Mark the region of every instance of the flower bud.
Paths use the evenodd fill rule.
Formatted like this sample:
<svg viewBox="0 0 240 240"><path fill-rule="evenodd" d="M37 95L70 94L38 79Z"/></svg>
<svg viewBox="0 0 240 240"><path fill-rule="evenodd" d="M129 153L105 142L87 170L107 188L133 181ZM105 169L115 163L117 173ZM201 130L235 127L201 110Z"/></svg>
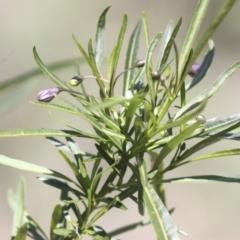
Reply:
<svg viewBox="0 0 240 240"><path fill-rule="evenodd" d="M154 71L153 73L152 71L152 79L155 80L159 80L160 78L160 74L158 72Z"/></svg>
<svg viewBox="0 0 240 240"><path fill-rule="evenodd" d="M57 87L53 88L50 88L42 90L39 92L37 97L38 101L46 102L50 102L60 91L61 90Z"/></svg>
<svg viewBox="0 0 240 240"><path fill-rule="evenodd" d="M73 78L69 80L69 84L74 87L79 85L84 79L84 77L82 76L74 76Z"/></svg>
<svg viewBox="0 0 240 240"><path fill-rule="evenodd" d="M140 68L144 66L145 64L145 60L137 60L135 64L134 63L134 67L136 67Z"/></svg>
<svg viewBox="0 0 240 240"><path fill-rule="evenodd" d="M206 123L206 119L203 115L199 115L195 118L198 120L200 120L204 125Z"/></svg>
<svg viewBox="0 0 240 240"><path fill-rule="evenodd" d="M188 73L191 77L195 77L198 73L201 67L201 65L197 63L194 63Z"/></svg>

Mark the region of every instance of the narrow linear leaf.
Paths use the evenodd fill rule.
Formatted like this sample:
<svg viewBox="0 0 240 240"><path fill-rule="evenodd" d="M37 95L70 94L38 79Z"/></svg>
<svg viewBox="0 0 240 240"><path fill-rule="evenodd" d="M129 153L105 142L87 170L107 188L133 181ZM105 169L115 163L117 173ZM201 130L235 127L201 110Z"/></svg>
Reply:
<svg viewBox="0 0 240 240"><path fill-rule="evenodd" d="M160 31L154 38L151 42L147 52L146 59L146 64L145 62L146 70L146 75L149 88L149 92L152 103L154 103L155 99L156 91L155 92L152 76L152 66L151 64L153 52L159 42L162 35L162 34Z"/></svg>
<svg viewBox="0 0 240 240"><path fill-rule="evenodd" d="M157 236L157 240L179 240L178 234L177 232L178 228L173 224L172 220L168 211L155 191L153 187L149 184L147 175L146 166L144 162L142 162L139 168L141 180L142 182L144 193L144 199L147 210Z"/></svg>
<svg viewBox="0 0 240 240"><path fill-rule="evenodd" d="M191 163L189 162L194 162L207 159L211 158L226 157L238 155L240 155L240 149L229 149L231 150L226 150L218 151L211 153L200 156L187 161L187 162Z"/></svg>
<svg viewBox="0 0 240 240"><path fill-rule="evenodd" d="M144 11L142 14L142 20L144 31L146 43L147 49L149 48L149 31L148 20L146 15Z"/></svg>
<svg viewBox="0 0 240 240"><path fill-rule="evenodd" d="M35 47L33 49L33 53L35 60L37 63L39 67L45 75L49 77L56 85L69 89L69 87L65 82L60 79L48 69L44 63L43 63L38 54Z"/></svg>
<svg viewBox="0 0 240 240"><path fill-rule="evenodd" d="M162 37L161 44L160 48L159 55L156 67L156 71L158 71L160 68L161 64L165 49L170 39L174 28L173 21L171 20L168 24L164 32Z"/></svg>
<svg viewBox="0 0 240 240"><path fill-rule="evenodd" d="M176 119L180 117L185 114L185 113L198 106L204 99L209 98L215 94L229 79L240 67L240 62L237 62L231 66L221 74L215 82L207 89L202 92L195 98L189 102L183 107L178 111L174 117L174 119Z"/></svg>
<svg viewBox="0 0 240 240"><path fill-rule="evenodd" d="M200 0L195 10L187 35L184 42L180 56L178 74L180 77L183 70L183 68L186 63L192 47L195 39L197 35L199 28L201 24L210 1L208 0Z"/></svg>
<svg viewBox="0 0 240 240"><path fill-rule="evenodd" d="M48 129L12 129L8 130L0 130L0 138L11 137L31 137L29 136L36 137L45 137L62 136L67 137L67 136L71 137L72 136L81 136L81 134L75 131L67 130Z"/></svg>
<svg viewBox="0 0 240 240"><path fill-rule="evenodd" d="M240 175L238 174L221 174L217 175L208 175L190 176L177 178L165 179L164 178L163 182L170 183L219 183L223 182L230 183L240 183ZM155 183L153 184L157 184L159 183Z"/></svg>
<svg viewBox="0 0 240 240"><path fill-rule="evenodd" d="M143 22L139 21L136 26L130 38L127 51L125 63L125 69L129 69L130 68L134 65L137 60L137 54L139 46L139 40L142 24L142 23ZM122 95L125 96L130 86L130 82L134 79L135 71L133 70L129 70L131 71L128 71L124 74L123 89Z"/></svg>
<svg viewBox="0 0 240 240"><path fill-rule="evenodd" d="M27 234L27 223L26 223L22 225L18 231L18 232L15 238L13 239L16 240L26 240Z"/></svg>
<svg viewBox="0 0 240 240"><path fill-rule="evenodd" d="M173 138L163 147L155 161L153 168L154 169L161 165L160 164L171 151L181 143L192 135L192 134L202 123L202 122L198 120L193 124L187 127Z"/></svg>
<svg viewBox="0 0 240 240"><path fill-rule="evenodd" d="M27 171L43 174L52 174L54 173L50 170L46 168L35 164L29 163L24 161L11 158L1 155L0 156L0 163L4 165L16 168Z"/></svg>
<svg viewBox="0 0 240 240"><path fill-rule="evenodd" d="M95 41L96 43L95 52L94 54L97 67L99 68L103 60L105 52L105 29L106 19L106 15L110 7L109 5L105 10L104 10L99 18L98 23L96 35L96 39Z"/></svg>

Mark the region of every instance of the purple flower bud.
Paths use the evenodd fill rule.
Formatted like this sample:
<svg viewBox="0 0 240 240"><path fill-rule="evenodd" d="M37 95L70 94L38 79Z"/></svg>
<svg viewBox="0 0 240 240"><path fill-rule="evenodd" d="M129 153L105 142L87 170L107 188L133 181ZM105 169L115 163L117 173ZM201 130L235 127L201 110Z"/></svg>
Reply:
<svg viewBox="0 0 240 240"><path fill-rule="evenodd" d="M60 91L61 90L57 87L53 88L50 88L42 90L38 93L38 98L37 96L38 101L46 102L50 102Z"/></svg>
<svg viewBox="0 0 240 240"><path fill-rule="evenodd" d="M194 63L191 68L189 72L188 73L191 77L195 77L198 73L201 67L202 66L198 63Z"/></svg>

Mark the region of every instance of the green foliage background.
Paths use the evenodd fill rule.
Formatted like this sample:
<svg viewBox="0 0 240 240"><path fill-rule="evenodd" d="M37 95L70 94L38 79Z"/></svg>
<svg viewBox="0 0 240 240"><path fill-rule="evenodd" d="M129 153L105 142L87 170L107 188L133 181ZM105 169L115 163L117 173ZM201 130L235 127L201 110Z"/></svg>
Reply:
<svg viewBox="0 0 240 240"><path fill-rule="evenodd" d="M69 2L64 0L42 1L38 3L28 0L11 3L0 0L0 25L1 39L0 56L3 57L13 50L13 52L0 68L0 82L36 67L32 54L32 46L36 45L41 57L45 63L49 63L69 58L79 57L79 53L72 41L70 34L74 33L81 43L86 47L88 38L94 38L97 20L101 12L110 3L106 1L87 1ZM240 235L238 225L240 218L240 209L239 204L240 192L237 184L183 185L166 185L168 207L176 207L177 211L173 215L174 222L191 236L187 239L233 239ZM124 11L129 13L128 37L144 9L148 16L150 25L150 37L152 38L156 32L163 31L171 18L176 23L180 16L183 16L183 24L176 42L181 46L197 1L182 1L178 4L174 1L141 1L135 0L131 1L113 1L111 10L107 17L107 56L116 40ZM239 45L240 32L237 22L239 21L238 10L240 6L239 1L213 37L216 48L216 53L211 69L203 83L190 93L190 98L208 86L208 81L212 83L220 73L232 63L239 60ZM30 80L24 88L31 88L30 93L20 100L10 112L6 112L0 117L1 129L6 129L20 127L57 127L56 122L50 117L45 108L39 108L29 104L28 100L34 100L39 89L48 87L51 83L46 77L42 76ZM1 154L64 171L65 166L59 158L58 154L53 147L43 139L35 138L28 138L14 139L0 139L0 148ZM24 173L27 177L27 209L46 230L49 224L51 211L59 196L58 191L44 185L35 179L34 174ZM207 118L227 116L239 112L238 92L240 88L239 73L236 73L225 87L210 101L204 113ZM225 172L236 173L239 166L239 157L205 161L181 167L166 177L179 177L185 175L216 173ZM13 188L22 173L17 170L1 166L0 171L0 187L1 193L7 192L7 188ZM2 239L9 239L12 217L12 213L6 202L6 197L1 195L0 216L2 224ZM155 235L150 226L140 230L127 233L123 238L153 239ZM212 1L209 8L201 30L211 21L217 10L225 1ZM133 216L137 209L132 209L132 212L118 212L117 220L121 219L125 223L130 223L139 219L137 215ZM118 226L113 219L116 215L112 212L101 220L107 222L110 230ZM67 80L74 75L74 69L70 68L63 71L57 71L58 75ZM78 142L84 150L91 150L91 146L86 140ZM119 72L124 68L124 50L120 58ZM239 143L223 141L222 145L225 149L227 144L233 148ZM17 96L22 93L23 88L19 86L15 88ZM91 81L86 88L94 94ZM82 73L88 74L88 69L83 68ZM144 46L141 51L144 58L145 52ZM218 149L211 148L211 152ZM127 46L127 40L123 48Z"/></svg>

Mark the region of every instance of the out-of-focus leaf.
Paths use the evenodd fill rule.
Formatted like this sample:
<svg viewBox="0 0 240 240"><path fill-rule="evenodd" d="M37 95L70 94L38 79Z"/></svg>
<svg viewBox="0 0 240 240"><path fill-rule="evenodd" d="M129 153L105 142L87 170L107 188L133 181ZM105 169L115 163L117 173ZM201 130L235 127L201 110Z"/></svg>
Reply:
<svg viewBox="0 0 240 240"><path fill-rule="evenodd" d="M177 119L185 114L185 113L198 106L204 99L209 98L212 96L228 81L232 74L234 74L240 67L240 62L237 62L231 66L221 74L215 82L207 89L202 92L196 97L192 100L190 101L183 107L178 111L174 117L174 119Z"/></svg>
<svg viewBox="0 0 240 240"><path fill-rule="evenodd" d="M233 6L235 4L236 0L228 0L219 11L208 28L203 35L203 36L198 43L193 55L190 65L194 62L202 51L202 50L213 34L219 26L223 20L229 12ZM204 0L203 0L203 2L209 2Z"/></svg>
<svg viewBox="0 0 240 240"><path fill-rule="evenodd" d="M211 135L217 131L222 130L233 125L234 124L240 121L240 113L226 117L222 118L218 118L208 119L204 125L204 132L200 135L204 136L210 133L211 133Z"/></svg>
<svg viewBox="0 0 240 240"><path fill-rule="evenodd" d="M177 178L165 179L161 182L170 183L168 182L173 183L219 183L223 182L230 183L240 183L240 175L238 174L220 174L216 175L208 175L190 176L183 177ZM153 183L156 184L158 183Z"/></svg>
<svg viewBox="0 0 240 240"><path fill-rule="evenodd" d="M74 231L74 230L67 229L63 228L57 228L59 229L54 229L54 231L53 232L57 235L62 236L66 236L74 234L75 236Z"/></svg>
<svg viewBox="0 0 240 240"><path fill-rule="evenodd" d="M47 68L40 58L37 52L35 46L33 49L33 53L35 60L37 63L39 67L45 75L49 77L55 84L61 87L63 87L69 89L69 87L65 82L60 79Z"/></svg>
<svg viewBox="0 0 240 240"><path fill-rule="evenodd" d="M72 188L73 187L68 186L68 184L59 180L53 178L39 177L38 178L38 179L46 184L61 190L67 191L72 193L77 197L83 196L85 195L81 192L77 190Z"/></svg>
<svg viewBox="0 0 240 240"><path fill-rule="evenodd" d="M98 226L92 226L86 231L86 235L87 234L95 238L93 239L95 240L113 240L111 239L110 238L104 229Z"/></svg>
<svg viewBox="0 0 240 240"><path fill-rule="evenodd" d="M70 136L68 137L75 136L82 136L78 132L69 130L65 130L49 129L11 129L9 130L0 130L0 138L11 137L31 137L29 136L37 137L39 136L44 137L63 136L65 137Z"/></svg>
<svg viewBox="0 0 240 240"><path fill-rule="evenodd" d="M12 90L8 93L4 97L0 99L0 117L2 116L8 111L13 108L14 104L15 105L29 93L36 87L38 83L35 81L31 81L33 82L28 83L28 85L21 85L16 88ZM1 82L0 84L0 92L1 90Z"/></svg>
<svg viewBox="0 0 240 240"><path fill-rule="evenodd" d="M5 80L0 83L0 91L3 90L4 90L9 87L12 87L18 84L20 84L24 82L26 82L32 79L32 78L42 74L43 72L38 68L34 68L34 69L29 71L25 73L9 79ZM51 71L66 68L72 66L77 62L80 64L84 64L86 62L82 59L84 58L72 58L74 59L65 60L49 64L48 67Z"/></svg>
<svg viewBox="0 0 240 240"><path fill-rule="evenodd" d="M116 200L114 205L113 206L119 209L124 210L128 210L128 209L121 201L117 200ZM110 197L106 197L108 198L102 198L98 200L102 202L109 204L107 203L109 203L113 201L114 199Z"/></svg>
<svg viewBox="0 0 240 240"><path fill-rule="evenodd" d="M147 50L149 47L149 31L148 20L146 15L144 11L142 14L142 20L144 31L145 38L146 42Z"/></svg>
<svg viewBox="0 0 240 240"><path fill-rule="evenodd" d="M32 217L26 214L26 215L28 222L28 231L33 237L33 239L42 240L47 240L49 239L46 235L42 229ZM39 232L41 233L38 233Z"/></svg>
<svg viewBox="0 0 240 240"><path fill-rule="evenodd" d="M57 204L54 209L52 215L51 221L50 234L50 239L53 240L57 240L58 238L59 237L55 235L54 230L55 229L58 227L56 226L62 222L63 210L61 205L59 204Z"/></svg>
<svg viewBox="0 0 240 240"><path fill-rule="evenodd" d="M97 67L99 68L103 60L105 52L105 29L106 19L106 15L110 7L109 5L105 10L104 10L99 18L98 23L96 35L96 39L95 41L96 43L95 52L94 54Z"/></svg>
<svg viewBox="0 0 240 240"><path fill-rule="evenodd" d="M240 149L229 149L231 150L226 150L218 151L211 153L200 156L187 161L188 162L194 162L207 159L211 158L215 158L222 157L231 156L240 155Z"/></svg>
<svg viewBox="0 0 240 240"><path fill-rule="evenodd" d="M142 24L141 21L139 21L134 30L130 38L127 51L125 63L125 69L129 69L130 68L134 65L137 60L137 54L139 46L139 40L141 29ZM134 78L135 73L134 70L129 70L131 71L128 71L124 74L123 89L122 95L125 96L130 86L130 83Z"/></svg>
<svg viewBox="0 0 240 240"><path fill-rule="evenodd" d="M21 228L24 223L26 223L25 210L25 193L26 195L25 179L22 177L21 177L18 183L16 194L11 190L8 190L8 194L7 195L8 201L13 211L13 219L12 234L11 232L12 237L17 236L18 229L22 229Z"/></svg>
<svg viewBox="0 0 240 240"><path fill-rule="evenodd" d="M11 158L1 155L0 156L0 162L1 164L16 168L27 171L43 174L52 174L54 173L50 170L46 168L35 164L29 163L24 161Z"/></svg>
<svg viewBox="0 0 240 240"><path fill-rule="evenodd" d="M16 237L15 236L14 240L25 240L27 236L27 223L26 223L22 225L18 231Z"/></svg>
<svg viewBox="0 0 240 240"><path fill-rule="evenodd" d="M152 222L149 220L142 220L144 221L140 221L132 224L127 225L112 231L107 234L112 237L112 236L116 236L128 231L141 227L149 225Z"/></svg>

